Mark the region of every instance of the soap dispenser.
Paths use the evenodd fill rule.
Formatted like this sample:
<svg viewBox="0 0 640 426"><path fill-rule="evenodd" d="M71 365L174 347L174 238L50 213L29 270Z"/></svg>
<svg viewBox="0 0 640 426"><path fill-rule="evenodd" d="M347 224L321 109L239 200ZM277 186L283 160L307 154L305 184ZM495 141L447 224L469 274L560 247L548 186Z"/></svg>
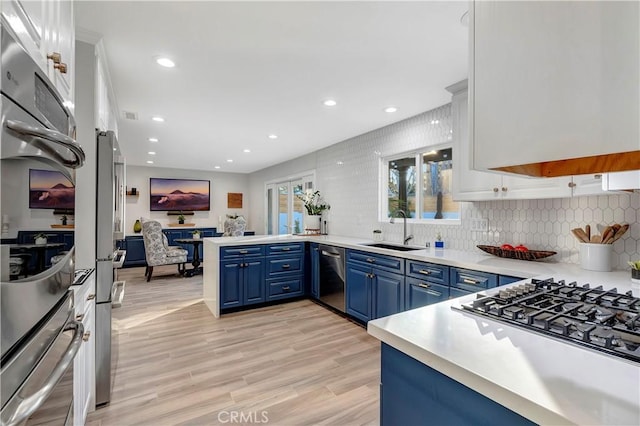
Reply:
<svg viewBox="0 0 640 426"><path fill-rule="evenodd" d="M444 247L444 241L442 241L442 238L440 233L438 232L436 236L435 247L437 250L438 248L443 249Z"/></svg>

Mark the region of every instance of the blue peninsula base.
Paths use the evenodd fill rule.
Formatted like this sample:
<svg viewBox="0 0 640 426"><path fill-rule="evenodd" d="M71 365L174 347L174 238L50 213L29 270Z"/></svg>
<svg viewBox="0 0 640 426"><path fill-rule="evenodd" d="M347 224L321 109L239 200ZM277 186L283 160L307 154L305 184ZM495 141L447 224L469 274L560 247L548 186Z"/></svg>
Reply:
<svg viewBox="0 0 640 426"><path fill-rule="evenodd" d="M485 425L489 426L504 425L535 425L531 421L473 390L382 342L381 355L380 417L382 426L443 425Z"/></svg>

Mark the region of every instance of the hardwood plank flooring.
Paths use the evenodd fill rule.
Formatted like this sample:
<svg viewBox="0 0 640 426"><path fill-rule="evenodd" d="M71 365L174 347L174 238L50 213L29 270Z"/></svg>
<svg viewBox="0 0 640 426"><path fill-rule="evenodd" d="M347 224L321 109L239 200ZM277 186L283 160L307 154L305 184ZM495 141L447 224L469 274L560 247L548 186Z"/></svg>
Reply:
<svg viewBox="0 0 640 426"><path fill-rule="evenodd" d="M367 334L364 328L308 300L304 300L225 315L216 320L204 304L202 298L202 277L182 278L177 275L175 266L155 267L152 280L148 283L144 280L144 267L120 270L118 278L126 280L126 293L122 307L113 310L115 376L110 404L89 414L86 425L93 426L255 424L289 425L377 425L379 421L380 342Z"/></svg>

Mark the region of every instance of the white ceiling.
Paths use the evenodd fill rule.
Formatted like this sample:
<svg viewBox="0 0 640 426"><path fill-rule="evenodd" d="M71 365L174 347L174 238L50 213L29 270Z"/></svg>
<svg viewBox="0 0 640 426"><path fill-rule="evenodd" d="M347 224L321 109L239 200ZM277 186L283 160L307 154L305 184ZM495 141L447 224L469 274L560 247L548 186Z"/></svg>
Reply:
<svg viewBox="0 0 640 426"><path fill-rule="evenodd" d="M81 1L76 3L76 23L80 33L89 30L102 35L119 112L120 145L129 165L147 165L147 160L154 160L153 166L205 170L220 166L220 171L249 173L305 154L431 109L449 102L450 96L445 87L467 77L468 28L459 22L468 5L467 1L425 2L145 2ZM168 56L178 64L174 69L162 68L155 63L156 56ZM329 109L321 103L328 98L334 98L339 104ZM124 111L137 113L138 121L123 119ZM153 114L166 118L164 124L150 121ZM390 104L399 110L389 115L382 110ZM159 143L148 143L148 137L158 137ZM278 135L276 140L267 139L271 133Z"/></svg>

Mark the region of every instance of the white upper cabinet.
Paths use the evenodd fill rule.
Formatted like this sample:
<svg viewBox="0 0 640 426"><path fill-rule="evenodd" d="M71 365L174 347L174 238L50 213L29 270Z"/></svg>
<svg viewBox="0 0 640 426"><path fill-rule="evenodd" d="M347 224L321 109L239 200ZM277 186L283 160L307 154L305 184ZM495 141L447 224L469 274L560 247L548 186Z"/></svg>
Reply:
<svg viewBox="0 0 640 426"><path fill-rule="evenodd" d="M636 164L640 156L640 31L640 2L532 1L479 1L471 3L470 18L470 104L472 156L473 169L484 170L534 164L541 170L550 170L547 162L552 162L556 168L563 167L559 160L635 151L634 155L623 156ZM566 168L562 175L573 175L591 172L613 171L621 162L611 160L604 170ZM574 163L576 167L587 164L585 160ZM560 175L543 172L542 176ZM603 161L606 157L591 160Z"/></svg>
<svg viewBox="0 0 640 426"><path fill-rule="evenodd" d="M8 25L24 48L52 81L60 93L69 108L73 110L74 96L74 77L75 43L73 2L64 0L33 1L3 0L1 4L3 25Z"/></svg>
<svg viewBox="0 0 640 426"><path fill-rule="evenodd" d="M527 178L496 173L476 171L471 168L472 147L469 143L468 100L466 80L446 88L453 94L452 99L453 155L454 160L453 173L453 198L457 201L476 201L498 199L535 199L568 197L572 195L571 177L549 178Z"/></svg>

